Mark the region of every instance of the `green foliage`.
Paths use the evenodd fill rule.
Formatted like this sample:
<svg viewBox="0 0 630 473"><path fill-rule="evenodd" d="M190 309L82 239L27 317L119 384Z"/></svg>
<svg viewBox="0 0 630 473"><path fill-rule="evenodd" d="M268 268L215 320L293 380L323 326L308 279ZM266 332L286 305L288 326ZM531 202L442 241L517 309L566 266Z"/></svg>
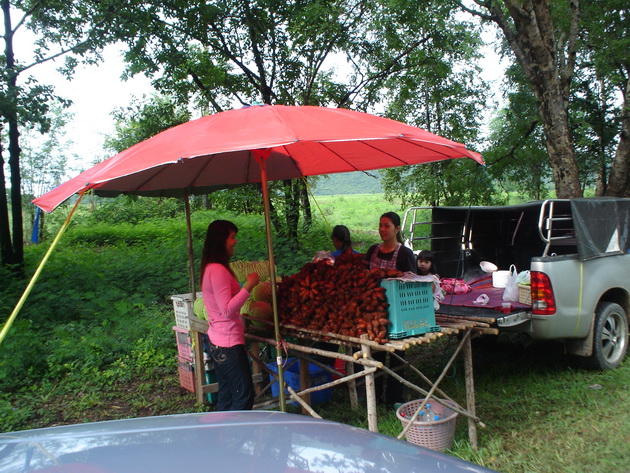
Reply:
<svg viewBox="0 0 630 473"><path fill-rule="evenodd" d="M182 199L166 198L153 198L130 196L120 196L112 199L99 199L97 204L93 206L91 211L86 219L86 225L95 224L117 224L122 223L135 224L145 221L159 221L170 218L181 216L184 211L184 203Z"/></svg>
<svg viewBox="0 0 630 473"><path fill-rule="evenodd" d="M553 185L553 177L545 146L545 139L537 103L523 76L521 69L517 67L511 67L507 74L513 85L513 90L508 94L508 105L502 110L496 113L491 123L491 131L488 148L484 153L489 173L497 184L506 191L513 190L531 199L542 199L548 197Z"/></svg>
<svg viewBox="0 0 630 473"><path fill-rule="evenodd" d="M115 126L115 135L106 137L104 147L115 152L120 152L165 130L190 120L191 114L185 107L177 103L168 97L155 95L143 101L134 100L126 109L119 109L114 112Z"/></svg>
<svg viewBox="0 0 630 473"><path fill-rule="evenodd" d="M450 160L429 164L388 169L382 171L382 185L387 198L400 200L403 207L427 205L486 205L499 202L495 196L492 182L485 168L468 159Z"/></svg>

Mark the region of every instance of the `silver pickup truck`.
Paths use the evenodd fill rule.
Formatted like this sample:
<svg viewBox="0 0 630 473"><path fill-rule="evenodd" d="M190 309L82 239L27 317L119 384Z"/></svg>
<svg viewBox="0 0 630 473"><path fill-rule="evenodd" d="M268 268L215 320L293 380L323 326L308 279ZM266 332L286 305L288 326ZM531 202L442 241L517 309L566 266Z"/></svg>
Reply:
<svg viewBox="0 0 630 473"><path fill-rule="evenodd" d="M405 212L402 226L407 245L417 253L422 249L432 251L439 278L460 278L466 281L483 281L484 275L479 263L487 261L506 271L513 264L519 271L530 270L531 288L526 301L522 300L507 311L499 309L497 290L486 284L471 284L473 291L466 297L445 298L437 312L443 316L487 320L500 331L524 333L534 339L557 340L564 342L568 353L584 357L584 365L597 369L616 368L623 360L628 352L630 304L630 199L605 198L555 199L510 206L480 207L412 207ZM486 306L475 305L475 297L484 290L489 294L491 303Z"/></svg>

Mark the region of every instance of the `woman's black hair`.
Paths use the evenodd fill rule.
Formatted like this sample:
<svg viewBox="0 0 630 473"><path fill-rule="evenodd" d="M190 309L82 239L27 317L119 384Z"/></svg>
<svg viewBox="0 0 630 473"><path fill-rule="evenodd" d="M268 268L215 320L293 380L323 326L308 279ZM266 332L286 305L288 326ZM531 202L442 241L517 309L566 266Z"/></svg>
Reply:
<svg viewBox="0 0 630 473"><path fill-rule="evenodd" d="M333 228L332 232L331 237L336 239L342 242L342 245L340 249L342 254L351 249L352 249L352 243L349 229L343 225L338 225Z"/></svg>
<svg viewBox="0 0 630 473"><path fill-rule="evenodd" d="M392 221L395 227L400 227L401 225L401 221L400 217L397 213L393 212L387 212L383 214L382 214L380 218L387 218ZM403 243L403 241L401 231L396 232L396 238L399 243Z"/></svg>
<svg viewBox="0 0 630 473"><path fill-rule="evenodd" d="M213 263L223 264L230 273L234 274L229 263L229 256L226 249L226 243L228 238L232 232L238 233L238 227L233 223L226 220L215 220L209 224L206 235L202 252L200 268L200 272L201 284L203 281L203 274L205 269L208 264Z"/></svg>
<svg viewBox="0 0 630 473"><path fill-rule="evenodd" d="M429 272L432 274L437 274L437 271L433 252L429 250L423 250L421 251L420 251L417 257L417 261L421 260L430 262L431 266Z"/></svg>

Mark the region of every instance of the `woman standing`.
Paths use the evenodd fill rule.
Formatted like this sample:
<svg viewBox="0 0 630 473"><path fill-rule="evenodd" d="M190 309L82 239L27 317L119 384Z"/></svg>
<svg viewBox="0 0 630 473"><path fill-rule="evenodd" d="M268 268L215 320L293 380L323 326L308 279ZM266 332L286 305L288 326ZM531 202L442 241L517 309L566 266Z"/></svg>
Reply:
<svg viewBox="0 0 630 473"><path fill-rule="evenodd" d="M417 268L416 259L413 251L402 244L401 227L401 221L399 215L394 212L387 212L380 217L379 226L379 234L383 243L370 246L366 254L366 258L371 268L396 269L403 272L410 271L417 274Z"/></svg>
<svg viewBox="0 0 630 473"><path fill-rule="evenodd" d="M399 215L394 212L387 212L380 217L379 226L379 233L382 243L371 246L366 254L370 269L377 268L396 269L402 272L409 272L417 273L416 259L413 251L402 244L401 227L401 221ZM384 402L396 408L404 401L404 385L392 377L387 377ZM405 352L398 350L394 352L396 356L390 355L388 366L404 378L404 364ZM374 359L385 363L386 352L380 350L374 354ZM382 385L384 377L379 377L376 384L377 396L383 389Z"/></svg>
<svg viewBox="0 0 630 473"><path fill-rule="evenodd" d="M216 411L235 410L248 410L252 408L254 399L252 376L244 342L244 323L240 316L240 310L254 288L259 282L259 276L255 273L248 274L245 285L241 288L230 266L230 261L237 243L236 236L238 229L234 223L224 220L215 220L208 227L201 259L201 289L208 316L209 327L208 334L210 341L210 355L214 363L215 371L219 387Z"/></svg>

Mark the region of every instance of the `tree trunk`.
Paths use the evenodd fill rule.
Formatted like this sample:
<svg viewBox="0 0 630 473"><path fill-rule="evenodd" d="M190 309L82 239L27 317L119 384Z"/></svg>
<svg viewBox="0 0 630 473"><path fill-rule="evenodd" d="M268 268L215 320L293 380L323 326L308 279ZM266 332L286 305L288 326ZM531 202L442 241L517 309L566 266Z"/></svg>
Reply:
<svg viewBox="0 0 630 473"><path fill-rule="evenodd" d="M2 260L4 264L23 264L23 228L21 188L21 179L19 163L19 156L20 152L18 124L16 107L15 103L5 104L4 120L8 123L9 147L9 164L11 175L11 192L12 236L8 234L8 210L6 206L6 189L4 183L4 173L2 185L5 206L2 210L0 225L7 227L0 232L0 237L2 241ZM7 79L7 97L11 100L16 101L19 93L16 85L17 81L13 47L13 35L10 12L10 0L2 0L2 8L4 19L5 58Z"/></svg>
<svg viewBox="0 0 630 473"><path fill-rule="evenodd" d="M552 20L549 0L502 0L510 17L507 17L501 5L492 1L482 2L490 13L490 19L500 27L526 76L538 101L545 132L546 145L553 171L557 197L562 198L582 197L582 192L568 117L568 96L575 63L575 44L579 14L579 5L577 0L570 0L571 14L569 20L570 28L562 47L557 47L556 30Z"/></svg>
<svg viewBox="0 0 630 473"><path fill-rule="evenodd" d="M9 220L8 203L5 181L3 151L0 144L0 264L5 265L13 264L15 259L11 242L11 236Z"/></svg>
<svg viewBox="0 0 630 473"><path fill-rule="evenodd" d="M312 224L312 215L307 184L305 180L300 180L300 195L301 207L302 213L304 217L304 222L303 227L305 231L309 230Z"/></svg>
<svg viewBox="0 0 630 473"><path fill-rule="evenodd" d="M11 173L11 204L12 226L13 258L13 264L22 264L24 259L23 246L23 223L22 206L21 183L21 177L19 161L20 152L19 141L19 135L17 117L12 112L9 122L9 153L10 151L9 165Z"/></svg>
<svg viewBox="0 0 630 473"><path fill-rule="evenodd" d="M575 158L574 147L569 126L567 108L563 105L561 96L552 97L550 93L546 100L540 100L539 106L544 125L546 146L552 167L557 198L569 198L582 197L583 193L581 188L577 163Z"/></svg>
<svg viewBox="0 0 630 473"><path fill-rule="evenodd" d="M299 210L299 186L296 180L288 180L284 181L284 206L286 229L286 237L291 241L297 242L298 238Z"/></svg>
<svg viewBox="0 0 630 473"><path fill-rule="evenodd" d="M630 92L630 79L626 83L626 89L624 95L624 107L622 112L620 140L617 147L614 161L610 171L610 175L606 193L607 196L624 197L630 197L630 105L628 99Z"/></svg>

